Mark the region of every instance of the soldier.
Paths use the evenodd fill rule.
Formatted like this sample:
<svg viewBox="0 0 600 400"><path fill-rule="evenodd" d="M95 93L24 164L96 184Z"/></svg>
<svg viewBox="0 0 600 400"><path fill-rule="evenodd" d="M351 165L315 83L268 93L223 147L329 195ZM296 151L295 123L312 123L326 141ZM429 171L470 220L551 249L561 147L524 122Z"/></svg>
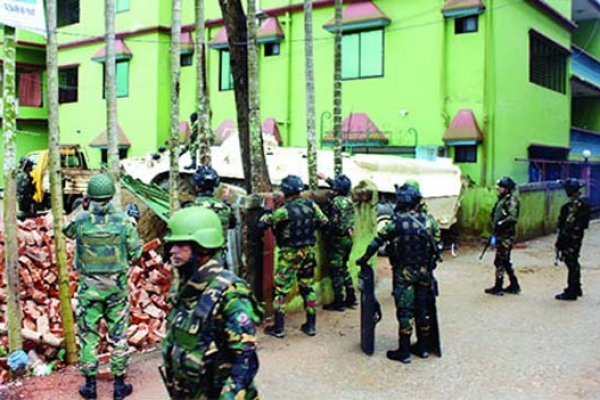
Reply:
<svg viewBox="0 0 600 400"><path fill-rule="evenodd" d="M326 208L329 221L328 237L331 241L329 249L329 270L331 277L334 295L334 301L323 306L323 310L336 311L344 311L346 307L352 308L358 305L358 301L356 297L352 279L349 272L347 264L352 248L353 241L352 237L354 228L354 208L352 200L349 196L352 184L350 179L344 174L338 174L335 179L327 178L326 182L333 188L334 196ZM318 174L319 179L324 179L324 174Z"/></svg>
<svg viewBox="0 0 600 400"><path fill-rule="evenodd" d="M427 204L421 195L419 202L418 211L425 213L430 221L432 231L431 232L435 239L439 251L443 250L443 245L442 241L441 232L439 225L433 216L429 213ZM407 179L404 184L412 187L416 189L421 194L420 185L418 181L411 179Z"/></svg>
<svg viewBox="0 0 600 400"><path fill-rule="evenodd" d="M189 149L191 161L190 165L183 167L187 170L192 170L196 169L197 165L197 154L199 145L198 140L198 116L197 112L193 112L190 116L191 127L191 131L188 139L188 143L185 145L181 151L181 154L185 153Z"/></svg>
<svg viewBox="0 0 600 400"><path fill-rule="evenodd" d="M499 192L498 199L495 204L491 213L492 225L492 234L495 238L496 242L496 252L494 262L495 268L495 285L483 291L488 294L501 296L504 292L512 294L519 294L521 289L511 261L511 253L516 233L516 227L519 215L520 205L519 198L515 192L516 184L509 176L505 176L497 181L497 185ZM503 288L503 280L505 271L508 275L510 283L506 288Z"/></svg>
<svg viewBox="0 0 600 400"><path fill-rule="evenodd" d="M568 197L568 201L561 207L558 222L558 230L557 239L555 245L558 257L562 261L564 261L568 269L568 273L567 286L562 293L556 295L554 299L561 300L575 301L578 297L583 295L581 287L581 267L578 260L580 253L584 232L589 226L589 222L591 215L591 207L587 198L581 196L581 190L583 186L581 182L574 178L569 178L562 183Z"/></svg>
<svg viewBox="0 0 600 400"><path fill-rule="evenodd" d="M80 395L85 399L97 399L96 378L98 371L99 322L102 317L105 321L108 329L108 341L112 348L110 364L114 378L114 400L121 400L132 393L132 385L123 380L127 369L129 356L126 331L129 323L129 294L127 282L129 266L140 258L142 249L137 230L131 217L124 213L117 211L110 202L115 193L114 183L110 176L103 174L98 174L91 177L88 183L87 194L90 200L89 211L81 211L64 226L63 231L66 236L74 240L76 244L74 262L75 269L79 272L77 317L78 333L81 346L81 370L87 382L79 388Z"/></svg>
<svg viewBox="0 0 600 400"><path fill-rule="evenodd" d="M256 330L262 316L262 310L245 282L224 267L217 254L222 247L224 240L219 218L213 211L200 207L193 206L176 211L168 222L169 233L165 237L167 253L170 257L172 267L178 270L179 279L178 290L167 318L167 332L162 344L162 354L164 362L161 372L171 399L197 400L202 399L259 399L254 379L258 369Z"/></svg>
<svg viewBox="0 0 600 400"><path fill-rule="evenodd" d="M387 359L407 363L411 363L410 346L410 341L413 328L413 317L417 320L422 331L417 344L419 354L425 358L425 353L429 353L429 319L427 313L427 300L431 286L431 260L436 257L437 251L434 239L430 232L429 220L425 214L417 209L422 195L414 188L405 184L396 189L397 208L393 218L380 229L376 237L369 245L364 255L357 260L357 264L365 265L381 246L390 243L389 259L393 272L393 292L396 308L396 315L399 325L399 349L387 351Z"/></svg>
<svg viewBox="0 0 600 400"><path fill-rule="evenodd" d="M220 182L220 178L216 171L211 167L206 165L201 164L193 175L193 181L197 194L193 204L210 209L218 215L222 225L224 241L223 252L222 250L221 255L226 262L227 236L228 230L236 227L236 219L231 206L226 202L219 199L215 198L215 191L219 186Z"/></svg>
<svg viewBox="0 0 600 400"><path fill-rule="evenodd" d="M33 198L35 191L35 187L31 173L33 165L32 161L27 158L22 158L20 165L20 170L16 177L17 193L17 198L19 209L19 219L23 220L34 215L33 208Z"/></svg>
<svg viewBox="0 0 600 400"><path fill-rule="evenodd" d="M316 240L315 235L315 228L323 228L327 226L328 220L317 204L311 200L299 196L304 187L301 178L295 175L288 175L281 181L281 189L285 197L284 204L272 213L268 212L261 217L258 224L259 229L273 228L276 243L279 248L278 259L274 279L274 295L273 306L275 313L275 324L265 329L265 333L278 338L285 337L284 326L285 312L287 297L297 277L300 294L304 301L304 306L306 314L306 323L301 326L301 330L309 336L314 336L316 332L316 295L314 289L314 270L316 262L313 246Z"/></svg>

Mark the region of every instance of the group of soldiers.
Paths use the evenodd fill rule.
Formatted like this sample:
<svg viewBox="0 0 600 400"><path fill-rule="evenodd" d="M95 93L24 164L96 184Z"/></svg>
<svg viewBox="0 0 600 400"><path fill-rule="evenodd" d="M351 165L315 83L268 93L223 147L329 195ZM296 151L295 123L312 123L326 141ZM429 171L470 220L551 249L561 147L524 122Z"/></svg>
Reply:
<svg viewBox="0 0 600 400"><path fill-rule="evenodd" d="M160 370L171 399L258 399L258 393L254 381L258 368L256 331L263 321L264 310L252 293L248 284L228 269L226 261L226 232L236 224L231 206L214 195L221 181L215 170L200 163L192 177L198 197L170 216L165 237L165 252L172 268L171 288L167 300L171 306L167 319L166 335L162 343L163 363ZM109 175L99 174L90 179L87 194L90 201L64 226L64 234L76 241L75 266L79 273L77 320L81 349L81 370L86 380L78 391L84 399L97 399L96 378L98 367L99 320L105 318L112 350L111 371L115 377L113 399L120 400L132 393L134 387L124 379L128 361L126 332L129 313L127 274L129 266L141 256L141 245L136 227L139 209L128 204L124 212L117 211L110 202L115 192L114 183ZM316 335L317 298L314 288L316 230L321 231L330 241L328 268L334 295L333 301L322 306L324 310L341 312L359 304L348 268L348 260L353 244L354 208L350 194L353 183L342 173L331 179L319 174L330 186L332 195L323 209L314 201L302 195L304 184L299 176L289 174L281 181L284 203L274 210L265 210L258 223L258 229L273 231L278 249L278 258L274 273L273 324L265 328L265 333L279 339L284 338L287 296L297 281L307 319L300 329L308 336ZM412 354L425 359L432 352L441 355L435 313L436 280L434 274L442 248L440 230L428 211L416 181L408 181L395 188L396 206L392 219L380 229L357 262L361 269L370 268L369 260L384 246L393 272L392 295L394 299L398 324L398 348L387 352L387 359L410 364ZM519 211L515 182L507 176L498 180L499 196L492 212L493 234L496 238L496 279L493 287L485 290L488 294L519 293L521 289L510 259ZM568 286L556 299L575 300L582 295L578 259L584 230L590 221L589 203L581 195L581 183L574 178L563 183L570 200L560 210L557 250L569 269ZM502 287L505 272L510 280L509 287ZM413 329L417 337L416 343L411 345Z"/></svg>

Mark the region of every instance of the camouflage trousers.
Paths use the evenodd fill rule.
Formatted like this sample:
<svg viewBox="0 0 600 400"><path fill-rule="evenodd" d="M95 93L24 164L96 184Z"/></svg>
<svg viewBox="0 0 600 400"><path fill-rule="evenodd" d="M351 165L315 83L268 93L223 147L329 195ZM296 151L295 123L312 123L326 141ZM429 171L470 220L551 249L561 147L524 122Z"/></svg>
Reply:
<svg viewBox="0 0 600 400"><path fill-rule="evenodd" d="M307 313L312 314L316 314L316 294L314 290L314 269L316 265L315 253L311 245L299 248L285 247L279 249L278 260L274 277L274 291L273 308L276 313L285 313L288 292L290 292L296 280L304 303L304 307Z"/></svg>
<svg viewBox="0 0 600 400"><path fill-rule="evenodd" d="M336 237L332 239L330 248L329 273L332 281L332 285L334 294L339 296L343 294L344 288L353 288L353 282L347 265L353 242L351 236L345 236L341 237Z"/></svg>
<svg viewBox="0 0 600 400"><path fill-rule="evenodd" d="M82 373L87 376L95 376L98 372L98 349L101 338L100 329L100 320L104 319L108 329L108 344L111 351L110 368L113 375L120 376L126 372L129 359L128 345L126 333L129 323L129 310L130 306L127 291L104 293L89 287L80 284L77 309L77 321L78 333L81 349L80 361Z"/></svg>
<svg viewBox="0 0 600 400"><path fill-rule="evenodd" d="M424 322L427 318L427 302L431 285L431 281L427 266L412 266L408 267L394 267L393 272L393 290L392 294L394 298L396 309L396 315L399 325L399 335L411 335L413 330L413 318Z"/></svg>
<svg viewBox="0 0 600 400"><path fill-rule="evenodd" d="M511 253L514 241L514 237L510 236L501 236L497 238L495 257L494 259L495 271L495 275L496 279L501 280L504 278L504 274L507 273L509 277L515 275L511 260Z"/></svg>
<svg viewBox="0 0 600 400"><path fill-rule="evenodd" d="M567 287L567 291L573 292L579 292L581 289L581 266L578 260L580 253L582 242L582 238L577 240L568 240L561 251L563 260L568 268Z"/></svg>

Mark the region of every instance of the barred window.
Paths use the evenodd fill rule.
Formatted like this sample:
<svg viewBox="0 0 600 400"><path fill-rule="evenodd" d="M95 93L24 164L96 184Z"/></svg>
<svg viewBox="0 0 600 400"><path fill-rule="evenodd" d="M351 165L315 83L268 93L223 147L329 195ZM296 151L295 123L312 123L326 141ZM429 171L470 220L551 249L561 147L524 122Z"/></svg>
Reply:
<svg viewBox="0 0 600 400"><path fill-rule="evenodd" d="M76 65L75 67L61 68L58 75L59 81L59 103L69 103L78 101L78 68Z"/></svg>
<svg viewBox="0 0 600 400"><path fill-rule="evenodd" d="M569 55L569 51L547 38L532 30L529 33L530 60L529 69L529 80L533 83L561 93L566 93L566 81L567 59Z"/></svg>

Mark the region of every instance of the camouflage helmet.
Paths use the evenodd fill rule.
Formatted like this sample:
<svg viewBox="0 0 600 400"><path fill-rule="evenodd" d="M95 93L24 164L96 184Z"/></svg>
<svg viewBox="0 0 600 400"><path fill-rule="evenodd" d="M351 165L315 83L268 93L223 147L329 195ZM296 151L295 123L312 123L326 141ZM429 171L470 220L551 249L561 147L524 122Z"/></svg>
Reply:
<svg viewBox="0 0 600 400"><path fill-rule="evenodd" d="M344 174L340 174L336 176L337 177L333 180L332 187L332 188L340 193L341 195L346 196L350 193L351 185L352 187L351 180Z"/></svg>
<svg viewBox="0 0 600 400"><path fill-rule="evenodd" d="M114 196L115 192L115 185L111 177L104 173L100 173L91 177L88 182L87 193L89 197L93 200L110 200Z"/></svg>
<svg viewBox="0 0 600 400"><path fill-rule="evenodd" d="M396 200L399 205L403 205L411 208L417 205L420 201L422 197L420 192L412 186L405 184L396 188Z"/></svg>
<svg viewBox="0 0 600 400"><path fill-rule="evenodd" d="M506 188L507 190L512 192L515 189L516 185L515 181L511 178L507 176L504 176L498 180L496 185L502 188Z"/></svg>
<svg viewBox="0 0 600 400"><path fill-rule="evenodd" d="M414 188L418 191L420 191L420 185L418 181L414 179L407 179L404 183L404 185L410 186Z"/></svg>
<svg viewBox="0 0 600 400"><path fill-rule="evenodd" d="M304 186L302 179L296 175L288 175L282 179L281 184L281 189L285 196L289 196L299 194L303 190Z"/></svg>
<svg viewBox="0 0 600 400"><path fill-rule="evenodd" d="M165 242L169 243L180 242L193 242L206 249L218 249L222 247L224 243L223 228L220 220L217 214L213 210L198 206L183 208L175 212L168 221L168 232L165 237Z"/></svg>
<svg viewBox="0 0 600 400"><path fill-rule="evenodd" d="M583 183L579 180L575 178L567 178L566 180L562 182L562 186L563 186L568 196L570 196L577 193L583 187Z"/></svg>
<svg viewBox="0 0 600 400"><path fill-rule="evenodd" d="M197 169L193 176L193 183L196 188L207 191L211 191L218 187L220 183L220 178L216 171L212 167L202 164L197 168Z"/></svg>

